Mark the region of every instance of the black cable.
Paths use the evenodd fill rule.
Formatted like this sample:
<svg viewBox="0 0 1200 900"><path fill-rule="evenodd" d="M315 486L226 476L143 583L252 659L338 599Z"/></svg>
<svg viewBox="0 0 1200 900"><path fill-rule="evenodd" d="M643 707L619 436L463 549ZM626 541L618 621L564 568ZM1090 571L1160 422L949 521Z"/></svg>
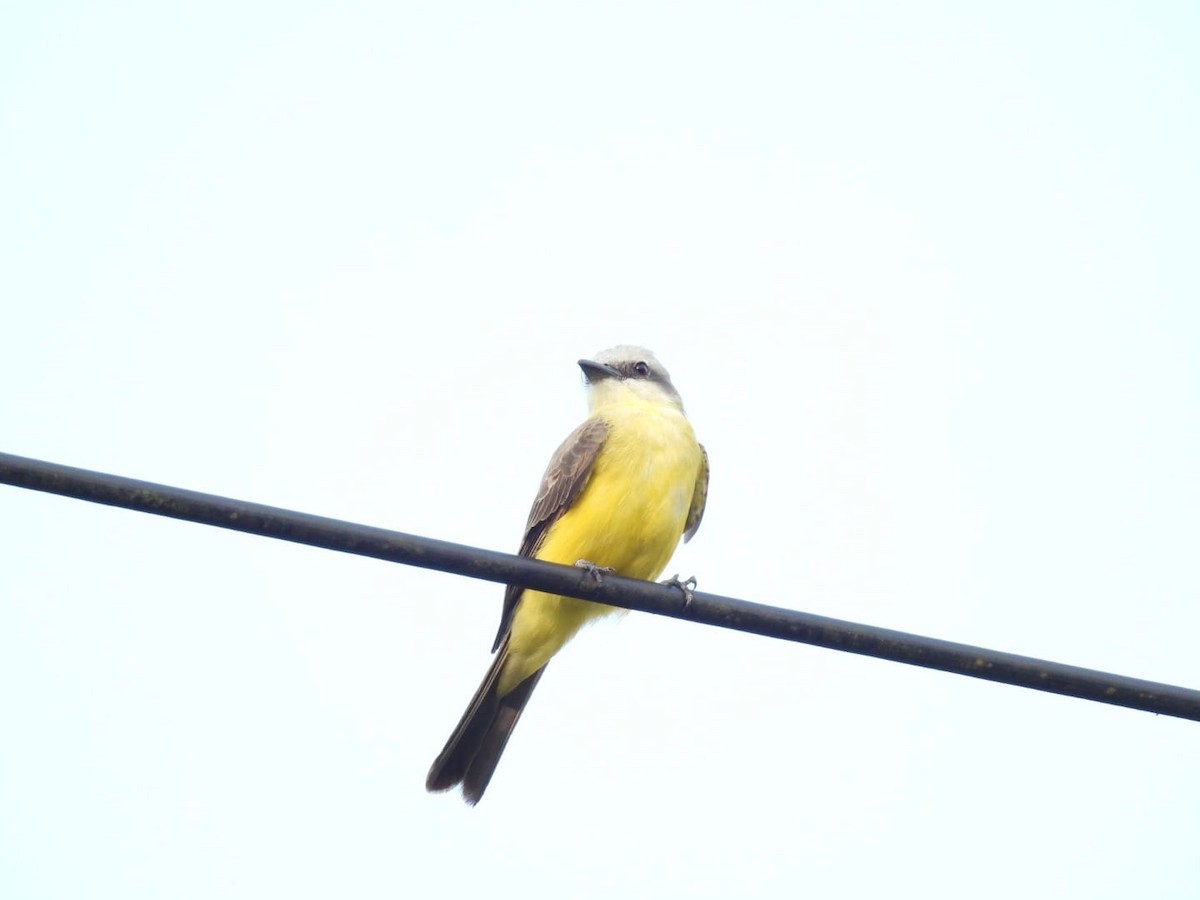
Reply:
<svg viewBox="0 0 1200 900"><path fill-rule="evenodd" d="M606 574L601 584L585 570L477 548L0 453L0 483L261 535L501 583L510 583L622 607L934 669L1084 699L1200 721L1200 691L1113 674L699 592L685 605L679 588Z"/></svg>

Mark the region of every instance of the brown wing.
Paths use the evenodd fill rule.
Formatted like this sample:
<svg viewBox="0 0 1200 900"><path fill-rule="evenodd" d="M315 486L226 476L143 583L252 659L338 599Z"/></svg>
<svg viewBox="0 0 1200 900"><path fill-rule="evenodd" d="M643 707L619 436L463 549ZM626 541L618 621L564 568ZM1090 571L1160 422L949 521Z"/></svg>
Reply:
<svg viewBox="0 0 1200 900"><path fill-rule="evenodd" d="M700 445L702 461L695 485L694 491L685 526L683 539L685 543L691 539L699 528L705 510L709 476L709 463L707 453L704 447Z"/></svg>
<svg viewBox="0 0 1200 900"><path fill-rule="evenodd" d="M596 459L608 435L608 425L600 419L590 419L573 431L555 452L543 477L537 497L532 506L519 554L528 557L534 556L550 528L579 496L587 482ZM500 626L493 647L493 652L499 647L510 626L513 613L524 588L510 585L506 591Z"/></svg>

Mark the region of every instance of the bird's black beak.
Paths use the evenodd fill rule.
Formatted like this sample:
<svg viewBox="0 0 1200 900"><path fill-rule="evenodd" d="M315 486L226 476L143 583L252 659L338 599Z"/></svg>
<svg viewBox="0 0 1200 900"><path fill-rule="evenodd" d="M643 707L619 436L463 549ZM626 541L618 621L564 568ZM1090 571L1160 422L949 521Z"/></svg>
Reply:
<svg viewBox="0 0 1200 900"><path fill-rule="evenodd" d="M620 372L608 365L591 360L583 359L577 362L583 371L584 377L589 384L594 384L607 378L621 378Z"/></svg>

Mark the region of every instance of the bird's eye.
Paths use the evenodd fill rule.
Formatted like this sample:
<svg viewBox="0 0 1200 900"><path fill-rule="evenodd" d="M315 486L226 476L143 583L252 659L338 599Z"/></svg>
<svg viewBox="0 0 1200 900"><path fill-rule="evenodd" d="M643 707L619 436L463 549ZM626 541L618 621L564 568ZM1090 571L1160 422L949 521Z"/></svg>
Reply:
<svg viewBox="0 0 1200 900"><path fill-rule="evenodd" d="M650 367L645 361L637 361L633 367L633 370L637 377L643 378L648 377L650 373Z"/></svg>

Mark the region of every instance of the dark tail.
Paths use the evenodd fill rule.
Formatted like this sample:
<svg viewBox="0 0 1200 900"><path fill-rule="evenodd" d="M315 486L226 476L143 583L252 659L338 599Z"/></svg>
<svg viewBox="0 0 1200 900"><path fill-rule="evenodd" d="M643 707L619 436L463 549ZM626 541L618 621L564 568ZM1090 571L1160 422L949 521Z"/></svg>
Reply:
<svg viewBox="0 0 1200 900"><path fill-rule="evenodd" d="M458 724L429 771L425 787L430 791L444 791L461 784L463 796L467 803L474 805L480 800L490 781L510 735L544 670L544 666L503 697L497 695L498 680L506 657L507 641L505 641Z"/></svg>

